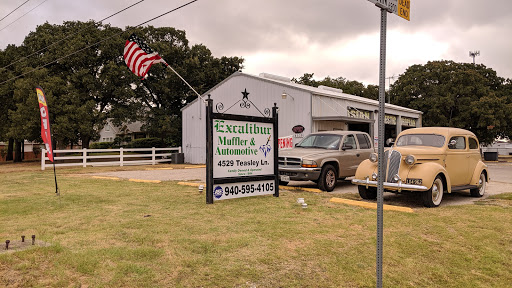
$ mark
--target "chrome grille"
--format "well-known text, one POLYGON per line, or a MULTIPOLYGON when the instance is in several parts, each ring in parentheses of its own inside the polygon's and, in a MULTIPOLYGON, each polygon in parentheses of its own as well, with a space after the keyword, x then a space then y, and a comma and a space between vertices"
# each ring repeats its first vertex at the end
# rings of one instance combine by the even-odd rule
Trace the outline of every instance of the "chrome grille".
POLYGON ((278 157, 279 165, 279 166, 290 167, 300 167, 301 165, 301 158, 289 157, 278 157))
POLYGON ((386 178, 387 182, 394 182, 393 177, 399 172, 401 161, 402 156, 401 153, 395 150, 387 150, 385 154, 386 163, 387 171, 387 176, 386 178), (388 154, 391 153, 391 155, 388 154))

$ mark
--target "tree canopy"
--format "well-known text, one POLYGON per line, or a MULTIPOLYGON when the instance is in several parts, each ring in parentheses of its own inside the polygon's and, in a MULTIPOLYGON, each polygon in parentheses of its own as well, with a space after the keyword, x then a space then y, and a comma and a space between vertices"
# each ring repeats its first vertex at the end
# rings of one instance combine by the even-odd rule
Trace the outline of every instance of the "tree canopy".
POLYGON ((83 147, 88 147, 90 140, 96 140, 107 118, 112 118, 115 124, 140 120, 149 134, 164 139, 171 145, 179 145, 181 141, 181 116, 182 100, 194 98, 193 93, 178 77, 163 65, 152 65, 148 79, 142 80, 132 73, 124 62, 123 55, 124 45, 130 34, 135 33, 147 44, 157 52, 200 93, 207 91, 223 79, 242 68, 243 58, 235 57, 214 57, 209 49, 201 44, 190 46, 184 31, 168 27, 157 28, 150 26, 142 28, 127 27, 123 29, 91 21, 87 22, 69 21, 61 25, 45 24, 39 26, 25 38, 21 46, 10 45, 0 52, 0 73, 1 79, 7 80, 19 75, 23 76, 0 85, 0 141, 15 140, 40 140, 40 123, 35 86, 41 86, 46 93, 54 142, 62 147, 82 143, 83 147))
MULTIPOLYGON (((386 92, 391 99, 391 103, 423 112, 422 126, 439 126, 463 128, 474 132, 483 144, 490 144, 498 137, 512 137, 512 80, 499 77, 494 70, 483 65, 476 65, 468 63, 457 63, 453 61, 433 61, 423 65, 411 65, 386 92)), ((348 80, 342 77, 335 78, 327 77, 319 81, 313 79, 314 73, 306 73, 300 77, 291 80, 297 83, 317 87, 321 85, 342 89, 344 93, 360 96, 371 99, 378 100, 378 94, 379 86, 373 85, 365 86, 362 82, 348 80)))
POLYGON ((508 136, 512 135, 511 101, 512 93, 510 81, 498 76, 495 71, 481 64, 477 65, 466 63, 458 63, 451 61, 433 61, 423 65, 413 65, 406 70, 390 88, 390 98, 399 105, 424 112, 423 119, 423 126, 443 126, 463 128, 474 132, 482 143, 489 144, 498 136, 508 136))
POLYGON ((293 77, 292 81, 296 83, 316 87, 321 86, 321 85, 330 87, 340 89, 345 93, 349 94, 363 97, 375 100, 378 100, 378 85, 370 85, 366 86, 362 83, 357 81, 352 80, 348 80, 343 77, 331 78, 329 75, 322 80, 318 81, 313 79, 314 73, 306 73, 297 79, 293 77))

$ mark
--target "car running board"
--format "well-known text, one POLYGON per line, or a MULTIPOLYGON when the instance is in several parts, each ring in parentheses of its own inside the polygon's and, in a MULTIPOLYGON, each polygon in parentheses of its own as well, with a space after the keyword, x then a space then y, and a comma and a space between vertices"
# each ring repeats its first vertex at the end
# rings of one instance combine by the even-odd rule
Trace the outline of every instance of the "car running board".
POLYGON ((453 186, 451 190, 452 192, 454 191, 458 191, 472 189, 478 188, 478 186, 474 185, 466 185, 462 186, 453 186))

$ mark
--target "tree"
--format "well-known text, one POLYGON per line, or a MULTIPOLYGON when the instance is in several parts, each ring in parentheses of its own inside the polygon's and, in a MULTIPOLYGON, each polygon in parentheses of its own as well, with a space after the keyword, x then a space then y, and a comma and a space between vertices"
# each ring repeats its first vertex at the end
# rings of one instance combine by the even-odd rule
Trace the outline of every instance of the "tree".
POLYGON ((11 143, 27 140, 40 140, 40 124, 35 86, 41 86, 46 93, 50 114, 54 146, 64 147, 82 142, 83 147, 88 148, 90 140, 96 139, 107 118, 113 118, 114 124, 139 120, 145 121, 144 128, 152 134, 177 145, 181 142, 181 116, 182 100, 196 97, 182 81, 163 65, 156 65, 151 68, 149 79, 142 81, 127 68, 123 56, 124 44, 129 35, 135 32, 175 68, 200 93, 204 93, 226 77, 242 68, 243 59, 236 57, 213 57, 209 49, 202 45, 189 46, 184 32, 170 27, 159 28, 149 27, 135 29, 129 26, 125 30, 91 21, 87 22, 69 21, 60 25, 42 24, 27 36, 21 46, 8 46, 5 51, 0 51, 0 63, 3 67, 19 59, 23 60, 0 72, 3 79, 10 79, 17 75, 25 75, 0 86, 0 120, 7 125, 0 126, 0 140, 7 140, 11 143), (37 52, 26 60, 21 57, 37 52))
MULTIPOLYGON (((21 147, 20 140, 14 138, 15 136, 12 132, 12 121, 10 113, 13 109, 16 109, 16 103, 14 97, 15 83, 14 81, 10 81, 0 85, 0 123, 2 124, 0 127, 0 141, 8 141, 8 147, 6 157, 6 161, 14 160, 13 155, 16 141, 18 143, 17 147, 21 147)), ((21 62, 10 65, 14 59, 20 59, 26 50, 22 47, 17 47, 14 45, 8 45, 5 50, 0 51, 0 73, 1 79, 9 79, 22 72, 25 62, 21 62)), ((20 149, 18 149, 17 160, 21 160, 20 149)))
MULTIPOLYGON (((206 46, 200 44, 190 47, 184 31, 168 27, 157 28, 150 26, 145 28, 127 29, 136 34, 148 45, 158 52, 165 61, 175 70, 200 94, 206 92, 228 76, 242 68, 243 58, 235 57, 226 57, 216 58, 206 46)), ((135 92, 142 106, 141 111, 145 113, 138 116, 144 123, 143 128, 151 135, 165 140, 172 145, 179 145, 181 141, 181 109, 184 105, 182 101, 198 98, 196 94, 174 73, 163 65, 159 64, 152 66, 147 79, 142 81, 132 74, 131 80, 136 86, 135 92)), ((128 38, 128 32, 125 37, 128 38)))
POLYGON ((497 75, 495 71, 482 65, 477 65, 466 63, 456 63, 452 61, 433 61, 423 65, 412 65, 405 71, 391 87, 391 98, 396 100, 398 105, 418 110, 423 111, 423 126, 445 126, 463 128, 474 132, 482 143, 489 144, 498 136, 510 133, 510 129, 505 107, 511 103, 503 94, 503 85, 505 80, 497 75))
POLYGON ((310 86, 315 87, 321 86, 321 85, 334 88, 341 89, 345 93, 349 94, 363 97, 375 100, 379 99, 378 98, 378 86, 374 85, 370 85, 366 86, 362 83, 357 81, 350 81, 343 77, 333 78, 329 76, 325 77, 323 80, 317 81, 313 79, 314 73, 306 73, 297 79, 293 77, 292 81, 296 83, 310 86))
POLYGON ((60 143, 61 147, 82 142, 84 148, 88 148, 89 142, 97 138, 99 131, 112 110, 121 110, 115 115, 122 120, 134 118, 137 110, 129 104, 135 97, 135 93, 130 86, 129 73, 126 69, 122 55, 123 48, 122 29, 91 22, 65 22, 61 25, 51 25, 47 23, 37 27, 36 31, 29 34, 24 41, 24 45, 31 51, 45 51, 29 59, 32 67, 46 66, 47 72, 47 78, 56 77, 53 81, 46 81, 46 86, 40 84, 48 95, 49 109, 53 113, 52 126, 54 138, 54 143, 60 143), (61 58, 65 55, 72 55, 65 58, 61 58))

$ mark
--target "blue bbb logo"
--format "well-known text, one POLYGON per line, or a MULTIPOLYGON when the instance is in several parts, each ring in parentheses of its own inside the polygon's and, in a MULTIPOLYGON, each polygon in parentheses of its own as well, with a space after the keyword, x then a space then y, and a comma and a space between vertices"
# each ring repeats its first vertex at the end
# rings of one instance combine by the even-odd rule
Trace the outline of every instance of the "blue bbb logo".
POLYGON ((214 189, 214 193, 213 193, 215 197, 215 198, 220 199, 224 193, 222 188, 219 186, 218 186, 214 189))

